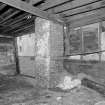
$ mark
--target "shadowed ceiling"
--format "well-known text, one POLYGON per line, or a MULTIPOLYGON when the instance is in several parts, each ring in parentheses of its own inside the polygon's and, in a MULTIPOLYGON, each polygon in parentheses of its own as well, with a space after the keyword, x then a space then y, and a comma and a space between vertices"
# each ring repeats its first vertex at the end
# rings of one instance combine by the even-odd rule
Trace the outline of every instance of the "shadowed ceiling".
MULTIPOLYGON (((93 22, 94 19, 94 22, 100 21, 101 20, 99 19, 104 20, 105 14, 104 16, 105 6, 105 0, 18 0, 20 1, 30 5, 34 8, 34 7, 40 9, 40 10, 52 15, 61 17, 63 22, 65 23, 69 23, 73 24, 73 27, 77 26, 82 25, 88 22, 89 23, 93 22)), ((16 8, 9 5, 7 4, 9 3, 0 2, 0 34, 5 35, 11 36, 15 36, 21 33, 25 33, 34 31, 35 26, 34 25, 34 21, 37 15, 31 14, 24 10, 20 10, 20 9, 16 7, 16 8)), ((0 1, 4 1, 2 0, 0 0, 0 1)), ((43 15, 42 16, 43 18, 43 15)))

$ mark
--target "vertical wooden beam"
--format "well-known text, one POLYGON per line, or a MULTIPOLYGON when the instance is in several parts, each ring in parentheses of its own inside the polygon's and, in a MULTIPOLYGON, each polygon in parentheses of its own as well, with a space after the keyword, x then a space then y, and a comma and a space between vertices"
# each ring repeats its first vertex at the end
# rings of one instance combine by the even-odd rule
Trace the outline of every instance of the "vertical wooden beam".
MULTIPOLYGON (((81 54, 85 53, 84 52, 84 40, 82 27, 80 27, 82 37, 81 38, 82 43, 80 44, 82 44, 81 46, 82 50, 81 48, 81 54)), ((81 62, 83 60, 83 56, 85 55, 81 55, 81 62)))
POLYGON ((63 48, 64 52, 63 50, 63 56, 65 56, 65 42, 66 34, 65 36, 66 32, 65 32, 67 27, 65 26, 67 25, 63 25, 63 48))
POLYGON ((16 74, 20 74, 19 59, 18 56, 18 51, 17 42, 17 38, 15 36, 14 41, 14 51, 15 49, 14 53, 16 66, 16 74))
MULTIPOLYGON (((69 31, 71 30, 69 29, 69 24, 66 24, 64 25, 65 29, 64 29, 64 37, 66 38, 64 40, 65 43, 64 44, 65 44, 65 47, 64 50, 65 50, 64 55, 66 55, 66 47, 68 46, 66 44, 70 43, 68 41, 66 42, 66 39, 68 39, 69 40, 69 31)), ((69 48, 67 50, 68 50, 69 48)), ((69 45, 70 45, 70 44, 69 45)), ((70 47, 70 46, 69 46, 70 47)), ((67 55, 68 55, 68 54, 67 55)))
POLYGON ((102 54, 101 49, 102 51, 101 46, 101 39, 102 27, 102 21, 101 23, 100 21, 99 25, 98 29, 99 27, 98 38, 98 46, 99 44, 98 48, 99 46, 99 52, 100 50, 99 55, 99 61, 101 61, 101 56, 102 54))

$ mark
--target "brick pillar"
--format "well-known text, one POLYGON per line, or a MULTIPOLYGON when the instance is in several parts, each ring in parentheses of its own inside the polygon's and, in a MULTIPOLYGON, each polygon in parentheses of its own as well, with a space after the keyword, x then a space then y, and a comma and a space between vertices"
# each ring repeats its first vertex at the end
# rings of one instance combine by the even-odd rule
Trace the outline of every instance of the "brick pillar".
POLYGON ((40 85, 41 87, 45 87, 44 88, 48 86, 49 72, 49 64, 50 60, 49 51, 49 45, 50 29, 50 21, 44 19, 38 18, 36 18, 35 23, 35 44, 36 42, 35 47, 35 76, 38 82, 37 81, 38 85, 40 85))
POLYGON ((63 44, 63 26, 59 25, 60 24, 56 24, 52 22, 50 24, 50 40, 49 38, 50 42, 50 74, 49 78, 50 76, 49 86, 50 88, 54 87, 58 84, 59 80, 59 76, 63 69, 63 63, 61 57, 62 59, 64 49, 63 44))
POLYGON ((60 59, 63 54, 63 26, 59 25, 47 20, 39 18, 37 18, 35 22, 35 43, 36 41, 35 48, 35 53, 36 51, 35 58, 35 76, 36 76, 38 80, 38 84, 42 86, 53 87, 57 84, 58 79, 59 75, 58 77, 59 72, 61 72, 63 68, 63 64, 61 59, 60 59))

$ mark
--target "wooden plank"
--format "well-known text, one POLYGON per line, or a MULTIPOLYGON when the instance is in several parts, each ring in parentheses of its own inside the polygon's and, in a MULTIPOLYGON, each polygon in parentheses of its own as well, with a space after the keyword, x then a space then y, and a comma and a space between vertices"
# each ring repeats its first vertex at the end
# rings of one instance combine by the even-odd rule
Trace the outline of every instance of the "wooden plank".
POLYGON ((14 9, 9 9, 2 14, 1 15, 2 18, 4 18, 6 14, 8 14, 12 12, 13 10, 14 9))
POLYGON ((12 31, 13 33, 15 30, 24 29, 22 28, 27 27, 34 24, 32 23, 34 22, 30 21, 28 22, 23 24, 19 24, 16 26, 12 28, 5 31, 6 33, 7 31, 7 33, 12 31))
POLYGON ((103 0, 98 2, 90 4, 89 5, 78 8, 71 10, 63 12, 63 14, 65 14, 67 16, 71 16, 83 13, 86 13, 84 12, 95 10, 99 8, 99 9, 103 7, 105 7, 105 3, 103 5, 103 1, 104 3, 105 1, 105 0, 103 0))
POLYGON ((56 11, 53 13, 56 13, 67 10, 68 8, 70 10, 71 8, 71 10, 82 7, 83 6, 85 6, 92 3, 99 1, 102 1, 100 0, 75 0, 70 3, 67 3, 65 4, 54 8, 53 11, 56 11))
POLYGON ((18 39, 14 38, 14 50, 15 48, 14 54, 16 66, 16 75, 20 74, 19 59, 18 56, 18 51, 17 40, 18 39))
POLYGON ((9 38, 14 38, 11 36, 0 35, 0 37, 9 38))
POLYGON ((17 11, 13 12, 13 13, 9 15, 1 21, 0 20, 0 24, 4 22, 16 14, 20 12, 21 11, 17 11))
POLYGON ((32 24, 32 19, 28 21, 23 21, 25 22, 21 21, 20 23, 13 25, 14 26, 9 29, 6 29, 5 32, 13 31, 13 29, 20 28, 23 26, 30 24, 32 24))
POLYGON ((28 26, 30 27, 25 27, 24 30, 20 30, 13 33, 15 33, 15 37, 18 37, 23 35, 27 35, 29 33, 35 32, 32 30, 34 30, 33 26, 28 26), (30 32, 30 30, 31 30, 31 31, 30 32))
POLYGON ((14 33, 18 33, 20 31, 24 30, 33 26, 35 25, 31 24, 22 28, 20 28, 13 32, 14 33))
MULTIPOLYGON (((68 1, 68 0, 49 0, 47 1, 42 5, 42 7, 40 7, 40 9, 44 10, 54 6, 65 2, 68 1)), ((70 0, 69 0, 70 1, 70 0)))
MULTIPOLYGON (((100 21, 105 20, 105 7, 104 9, 100 9, 102 10, 96 12, 95 14, 87 16, 85 16, 81 18, 75 19, 73 21, 73 16, 71 20, 70 18, 68 22, 70 24, 70 28, 78 27, 86 25, 95 23, 100 21)), ((77 17, 78 17, 78 16, 77 15, 77 17)))
POLYGON ((84 17, 93 15, 97 14, 98 11, 99 11, 100 13, 100 10, 99 10, 95 11, 97 10, 93 11, 87 12, 86 13, 80 14, 73 16, 67 17, 66 19, 71 22, 72 21, 74 21, 84 17))
POLYGON ((29 4, 30 3, 32 5, 37 3, 43 0, 30 0, 29 4))
POLYGON ((2 2, 7 4, 11 6, 19 9, 30 13, 34 15, 38 16, 42 18, 50 20, 60 24, 64 24, 63 20, 61 19, 63 18, 61 18, 56 15, 50 14, 35 7, 31 5, 20 0, 0 0, 0 2, 2 2))
POLYGON ((72 21, 72 23, 76 21, 80 21, 78 20, 86 18, 92 18, 90 17, 94 18, 92 17, 97 17, 97 16, 101 18, 101 16, 102 18, 105 13, 105 8, 102 8, 100 9, 88 12, 82 14, 74 15, 76 16, 71 16, 65 19, 69 20, 67 21, 71 23, 72 21))
POLYGON ((0 4, 0 10, 1 10, 6 7, 6 4, 2 4, 1 6, 0 4))
POLYGON ((7 27, 7 25, 11 26, 16 23, 24 19, 25 17, 26 19, 26 16, 30 15, 27 13, 25 13, 21 15, 14 19, 11 19, 3 23, 2 24, 2 25, 6 25, 7 27))

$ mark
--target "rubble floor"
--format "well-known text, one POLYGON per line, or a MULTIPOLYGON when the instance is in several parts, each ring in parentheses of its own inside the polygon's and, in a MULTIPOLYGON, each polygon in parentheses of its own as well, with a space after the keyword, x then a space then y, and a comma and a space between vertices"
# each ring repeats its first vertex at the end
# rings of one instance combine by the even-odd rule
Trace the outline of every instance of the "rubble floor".
POLYGON ((42 89, 41 87, 35 86, 34 86, 26 81, 26 78, 25 78, 21 76, 11 76, 1 75, 0 73, 0 105, 96 105, 94 104, 100 101, 105 101, 105 97, 101 96, 102 95, 98 93, 93 90, 87 88, 82 86, 78 88, 76 88, 67 92, 62 92, 54 90, 42 89))

